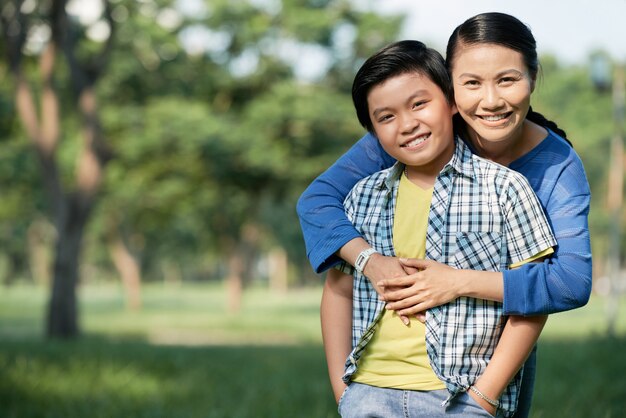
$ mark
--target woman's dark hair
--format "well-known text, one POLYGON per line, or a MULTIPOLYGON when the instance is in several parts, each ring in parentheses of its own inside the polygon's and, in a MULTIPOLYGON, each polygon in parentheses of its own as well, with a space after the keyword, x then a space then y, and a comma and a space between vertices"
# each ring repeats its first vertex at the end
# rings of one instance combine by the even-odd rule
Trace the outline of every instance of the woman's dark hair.
POLYGON ((408 73, 417 73, 427 77, 441 89, 449 103, 454 103, 452 84, 443 58, 440 53, 433 49, 426 47, 422 42, 411 40, 406 40, 393 43, 383 48, 367 59, 358 71, 355 77, 352 88, 352 97, 359 122, 369 131, 373 133, 373 125, 369 113, 367 98, 371 89, 391 78, 408 73))
MULTIPOLYGON (((528 26, 516 18, 507 14, 495 12, 479 14, 468 19, 454 30, 448 41, 446 53, 446 65, 450 73, 459 49, 468 46, 480 44, 491 44, 500 45, 518 52, 522 55, 524 62, 530 73, 532 78, 536 79, 540 68, 534 36, 528 26)), ((565 131, 559 128, 555 122, 548 120, 540 113, 533 111, 531 106, 528 112, 527 119, 539 125, 550 129, 567 140, 565 131)))

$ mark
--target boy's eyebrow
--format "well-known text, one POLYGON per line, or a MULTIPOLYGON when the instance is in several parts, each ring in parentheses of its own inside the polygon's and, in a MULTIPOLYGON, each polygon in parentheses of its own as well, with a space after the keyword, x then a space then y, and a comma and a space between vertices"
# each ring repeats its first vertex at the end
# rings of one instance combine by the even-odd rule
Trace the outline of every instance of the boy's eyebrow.
MULTIPOLYGON (((405 103, 409 103, 415 99, 416 98, 427 94, 429 92, 425 89, 420 89, 415 92, 410 96, 406 99, 405 103)), ((373 116, 377 116, 381 113, 390 109, 390 107, 383 107, 379 108, 376 108, 372 113, 373 116)))

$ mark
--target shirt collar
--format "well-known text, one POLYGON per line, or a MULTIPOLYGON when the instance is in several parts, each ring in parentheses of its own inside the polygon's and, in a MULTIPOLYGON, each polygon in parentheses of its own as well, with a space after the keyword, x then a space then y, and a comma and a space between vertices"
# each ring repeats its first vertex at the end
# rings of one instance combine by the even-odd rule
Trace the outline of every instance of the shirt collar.
MULTIPOLYGON (((441 175, 453 170, 460 174, 472 178, 476 177, 475 176, 473 161, 473 155, 470 149, 460 137, 456 136, 455 139, 455 151, 449 162, 444 166, 439 175, 441 175)), ((387 176, 382 176, 377 186, 381 188, 385 186, 388 190, 392 190, 394 185, 400 178, 406 165, 398 161, 388 170, 387 176)))

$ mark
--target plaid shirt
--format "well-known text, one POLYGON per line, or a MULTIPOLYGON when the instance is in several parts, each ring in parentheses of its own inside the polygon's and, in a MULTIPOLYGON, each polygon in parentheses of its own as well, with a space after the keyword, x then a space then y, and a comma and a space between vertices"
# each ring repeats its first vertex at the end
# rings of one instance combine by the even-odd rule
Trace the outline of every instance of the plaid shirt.
MULTIPOLYGON (((430 208, 426 241, 426 258, 439 261, 458 269, 494 271, 504 270, 511 264, 527 259, 557 244, 542 209, 534 193, 522 175, 472 154, 462 140, 457 139, 455 153, 437 177, 430 208)), ((434 372, 445 384, 450 394, 449 400, 461 391, 466 391, 484 371, 495 349, 506 321, 501 303, 479 299, 461 297, 447 304, 428 310, 426 318, 426 342, 428 355, 434 372)), ((358 182, 344 201, 346 213, 357 229, 376 250, 386 256, 394 256, 392 231, 396 198, 403 164, 398 163, 392 167, 374 174, 358 182)), ((353 304, 353 349, 347 361, 344 379, 347 383, 357 368, 357 362, 374 333, 385 306, 367 278, 344 264, 343 268, 354 275, 353 304)), ((516 407, 521 381, 521 371, 506 389, 500 399, 500 407, 506 415, 512 414, 516 407)))

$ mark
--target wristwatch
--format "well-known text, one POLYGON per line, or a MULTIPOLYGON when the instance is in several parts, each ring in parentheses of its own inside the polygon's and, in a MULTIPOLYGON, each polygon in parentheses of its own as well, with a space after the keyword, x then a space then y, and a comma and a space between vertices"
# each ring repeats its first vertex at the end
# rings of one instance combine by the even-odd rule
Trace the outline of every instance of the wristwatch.
POLYGON ((362 274, 364 269, 372 254, 377 253, 377 251, 371 247, 360 252, 357 258, 354 266, 357 271, 362 274))

